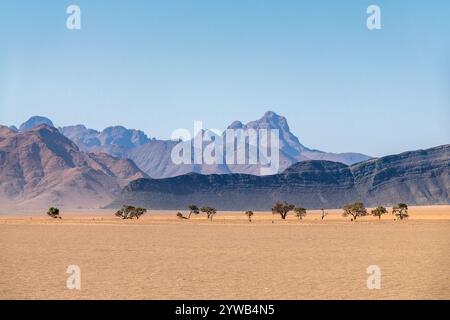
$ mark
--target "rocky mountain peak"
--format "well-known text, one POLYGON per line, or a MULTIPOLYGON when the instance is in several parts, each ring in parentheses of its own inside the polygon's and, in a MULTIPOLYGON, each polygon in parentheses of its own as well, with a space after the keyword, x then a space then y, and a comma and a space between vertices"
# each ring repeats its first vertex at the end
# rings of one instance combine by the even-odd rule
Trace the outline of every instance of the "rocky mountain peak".
POLYGON ((235 120, 237 121, 233 121, 227 128, 228 129, 242 129, 244 125, 243 124, 241 121, 235 120))
POLYGON ((268 111, 258 120, 252 121, 248 123, 247 123, 246 127, 248 128, 257 129, 277 129, 284 132, 290 132, 289 126, 285 117, 279 115, 272 111, 268 111))
POLYGON ((44 124, 45 124, 51 127, 54 127, 53 123, 49 118, 41 116, 32 116, 25 122, 20 125, 19 130, 20 131, 26 131, 31 129, 39 125, 44 124))

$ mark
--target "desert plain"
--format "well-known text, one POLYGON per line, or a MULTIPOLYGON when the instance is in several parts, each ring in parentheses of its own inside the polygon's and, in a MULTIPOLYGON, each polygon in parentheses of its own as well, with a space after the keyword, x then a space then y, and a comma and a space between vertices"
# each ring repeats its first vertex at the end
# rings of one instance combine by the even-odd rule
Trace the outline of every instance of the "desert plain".
POLYGON ((389 213, 379 219, 371 216, 363 217, 354 222, 341 216, 342 210, 327 210, 328 214, 322 221, 320 211, 308 211, 308 215, 301 221, 291 212, 285 222, 268 212, 255 212, 251 224, 243 212, 219 212, 211 222, 202 214, 188 219, 178 219, 173 211, 150 211, 138 220, 123 220, 115 216, 112 210, 61 212, 62 220, 50 219, 43 211, 0 214, 0 299, 422 299, 450 299, 450 206, 410 206, 408 220, 397 220, 389 213), (79 290, 66 288, 67 268, 71 265, 79 266, 81 271, 81 286, 79 290), (367 289, 367 267, 377 265, 381 273, 381 289, 367 289))

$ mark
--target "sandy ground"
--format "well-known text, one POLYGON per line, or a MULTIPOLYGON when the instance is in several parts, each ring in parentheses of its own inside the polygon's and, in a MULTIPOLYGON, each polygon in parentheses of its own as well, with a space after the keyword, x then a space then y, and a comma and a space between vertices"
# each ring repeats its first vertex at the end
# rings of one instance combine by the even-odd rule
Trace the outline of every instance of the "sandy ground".
POLYGON ((292 215, 282 222, 278 216, 272 224, 272 214, 256 212, 250 224, 243 213, 220 211, 211 223, 202 215, 187 220, 177 219, 174 212, 150 212, 139 220, 122 220, 105 211, 62 213, 63 220, 52 220, 41 213, 6 215, 0 216, 0 298, 5 299, 271 299, 450 299, 450 206, 411 207, 408 221, 395 221, 391 213, 381 218, 365 217, 354 223, 340 216, 341 210, 329 210, 330 214, 321 222, 319 211, 311 211, 302 222, 292 215), (81 270, 81 290, 66 289, 67 271, 68 265, 78 265, 81 270), (381 289, 368 290, 366 268, 375 264, 381 269, 381 289))

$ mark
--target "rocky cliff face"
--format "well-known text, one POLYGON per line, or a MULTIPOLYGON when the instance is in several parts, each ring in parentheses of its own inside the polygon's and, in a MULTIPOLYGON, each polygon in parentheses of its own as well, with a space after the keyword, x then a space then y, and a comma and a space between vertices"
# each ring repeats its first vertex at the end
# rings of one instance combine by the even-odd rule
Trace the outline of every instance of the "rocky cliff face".
POLYGON ((167 179, 139 179, 126 186, 122 192, 110 206, 115 207, 126 203, 156 209, 182 209, 191 203, 214 206, 221 210, 270 210, 276 200, 284 200, 309 208, 336 208, 352 201, 363 201, 370 207, 378 204, 389 205, 399 202, 405 202, 409 204, 450 204, 450 144, 426 150, 414 151, 367 161, 351 166, 329 161, 307 161, 296 163, 280 174, 261 177, 247 174, 203 175, 192 173, 167 179))

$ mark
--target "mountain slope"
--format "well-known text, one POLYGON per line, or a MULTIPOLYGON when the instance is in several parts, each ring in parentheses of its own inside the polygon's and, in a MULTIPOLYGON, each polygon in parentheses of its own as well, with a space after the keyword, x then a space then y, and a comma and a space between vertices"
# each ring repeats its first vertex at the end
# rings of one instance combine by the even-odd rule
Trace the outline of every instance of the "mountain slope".
POLYGON ((192 203, 210 205, 222 210, 270 210, 275 201, 284 200, 310 208, 335 208, 351 201, 363 201, 369 206, 382 205, 391 205, 398 202, 405 202, 409 204, 450 204, 450 144, 426 150, 414 151, 367 161, 351 166, 329 161, 307 161, 296 163, 280 174, 269 176, 258 176, 243 174, 215 175, 201 175, 193 173, 166 179, 139 179, 129 183, 111 205, 113 207, 125 204, 131 204, 149 207, 155 209, 181 209, 192 203))
POLYGON ((429 149, 407 152, 396 155, 388 156, 355 164, 351 168, 359 193, 362 198, 366 198, 373 199, 374 203, 382 202, 393 203, 400 199, 407 203, 427 204, 446 203, 450 203, 450 145, 444 145, 429 149))
POLYGON ((0 198, 5 206, 24 207, 48 207, 52 205, 71 207, 97 207, 109 202, 115 194, 119 192, 121 187, 133 179, 147 177, 131 160, 116 158, 106 154, 87 154, 80 151, 77 145, 64 136, 55 128, 44 125, 39 125, 25 131, 17 133, 5 127, 0 127, 0 198))

